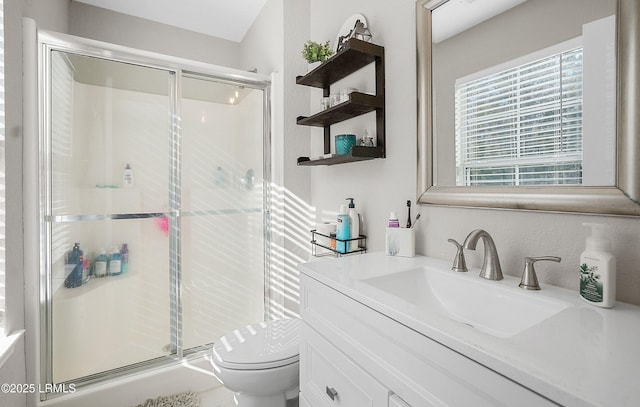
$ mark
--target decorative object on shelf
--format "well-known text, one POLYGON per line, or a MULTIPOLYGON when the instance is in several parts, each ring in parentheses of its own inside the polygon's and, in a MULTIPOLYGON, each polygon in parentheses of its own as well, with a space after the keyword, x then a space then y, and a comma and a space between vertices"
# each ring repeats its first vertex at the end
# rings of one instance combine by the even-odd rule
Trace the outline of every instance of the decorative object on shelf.
POLYGON ((354 14, 347 19, 342 26, 336 37, 335 46, 336 44, 336 52, 340 51, 344 48, 346 43, 349 39, 353 38, 369 42, 371 41, 372 35, 368 27, 366 19, 362 14, 354 14))
POLYGON ((306 71, 310 72, 314 70, 322 64, 322 61, 316 61, 308 64, 308 70, 306 71))
POLYGON ((322 62, 328 59, 333 53, 331 49, 329 41, 322 44, 309 40, 304 44, 302 54, 303 58, 310 64, 318 62, 322 62))
POLYGON ((349 95, 354 92, 357 92, 357 89, 353 88, 344 88, 340 90, 340 99, 339 97, 340 103, 345 102, 349 100, 349 95))
POLYGON ((335 144, 336 154, 341 155, 345 155, 350 154, 352 149, 356 144, 356 136, 353 134, 340 134, 335 136, 335 144))
POLYGON ((365 133, 364 135, 359 141, 358 145, 364 147, 375 147, 374 137, 370 136, 367 129, 365 129, 365 133))
POLYGON ((331 108, 330 97, 322 97, 321 100, 321 104, 322 110, 327 110, 330 106, 331 108))
POLYGON ((333 107, 339 105, 341 102, 341 96, 338 94, 334 94, 330 95, 330 107, 333 107))

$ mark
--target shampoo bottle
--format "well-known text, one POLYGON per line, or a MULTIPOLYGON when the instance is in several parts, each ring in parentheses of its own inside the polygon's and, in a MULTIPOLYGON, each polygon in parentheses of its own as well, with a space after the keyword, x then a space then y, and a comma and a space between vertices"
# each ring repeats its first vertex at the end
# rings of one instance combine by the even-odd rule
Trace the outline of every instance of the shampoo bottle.
POLYGON ((64 283, 65 287, 70 288, 80 287, 83 283, 83 252, 80 248, 79 243, 75 243, 72 250, 69 254, 67 263, 69 264, 72 269, 71 273, 66 277, 64 283))
POLYGON ((121 267, 122 273, 126 273, 128 272, 129 252, 128 245, 127 243, 123 243, 120 251, 121 263, 121 267))
POLYGON ((123 173, 123 187, 126 188, 130 188, 134 186, 134 178, 133 171, 129 163, 127 163, 125 169, 123 173))
POLYGON ((95 277, 105 277, 107 274, 107 266, 108 260, 104 249, 100 249, 100 254, 96 259, 93 266, 93 273, 95 277))
POLYGON ((359 237, 360 233, 359 226, 359 215, 356 211, 354 202, 354 198, 346 198, 346 200, 350 201, 348 205, 348 214, 350 221, 350 239, 356 239, 349 242, 348 249, 350 251, 354 251, 358 249, 359 245, 359 237))
POLYGON ((340 212, 337 217, 336 238, 337 238, 336 249, 340 253, 348 253, 348 241, 351 237, 350 226, 350 221, 347 209, 347 205, 340 205, 340 212))
POLYGON ((609 240, 605 234, 604 225, 593 223, 583 223, 583 226, 591 227, 592 231, 591 236, 587 237, 585 251, 581 253, 579 271, 580 269, 580 295, 582 299, 596 306, 606 308, 610 308, 614 306, 616 297, 616 264, 615 257, 610 253, 611 245, 609 240))
POLYGON ((117 248, 114 248, 112 251, 111 256, 108 263, 108 274, 111 276, 118 275, 122 273, 121 262, 121 256, 117 248))

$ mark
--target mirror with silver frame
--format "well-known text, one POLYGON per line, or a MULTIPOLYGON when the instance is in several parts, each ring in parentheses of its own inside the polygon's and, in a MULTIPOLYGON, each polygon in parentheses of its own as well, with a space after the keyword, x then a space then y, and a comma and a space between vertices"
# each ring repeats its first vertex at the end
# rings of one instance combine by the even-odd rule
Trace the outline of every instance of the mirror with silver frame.
POLYGON ((639 216, 640 212, 640 137, 638 72, 640 65, 640 4, 633 0, 570 0, 559 2, 551 0, 417 0, 418 116, 418 202, 425 204, 639 216))

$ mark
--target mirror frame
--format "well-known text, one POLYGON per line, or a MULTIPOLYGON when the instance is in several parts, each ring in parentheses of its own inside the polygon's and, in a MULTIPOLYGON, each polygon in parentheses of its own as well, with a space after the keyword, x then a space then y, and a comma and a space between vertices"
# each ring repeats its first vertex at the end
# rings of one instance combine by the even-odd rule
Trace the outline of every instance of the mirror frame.
POLYGON ((535 210, 553 212, 570 212, 630 216, 640 216, 640 73, 640 3, 636 0, 618 0, 616 16, 617 87, 616 126, 616 185, 603 187, 561 186, 541 187, 445 187, 435 185, 433 124, 431 52, 431 11, 449 0, 416 0, 417 89, 418 95, 418 162, 417 186, 418 204, 464 207, 535 210))

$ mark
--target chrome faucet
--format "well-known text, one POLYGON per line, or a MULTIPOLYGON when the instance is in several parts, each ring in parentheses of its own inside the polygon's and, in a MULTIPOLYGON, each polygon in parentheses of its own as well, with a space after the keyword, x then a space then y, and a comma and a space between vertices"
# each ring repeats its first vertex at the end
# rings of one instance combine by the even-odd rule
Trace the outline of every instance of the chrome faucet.
POLYGON ((484 259, 480 274, 480 277, 491 280, 502 280, 503 276, 497 251, 493 240, 489 233, 481 229, 476 229, 467 236, 464 242, 463 247, 467 249, 475 250, 478 240, 483 239, 484 247, 484 259))

